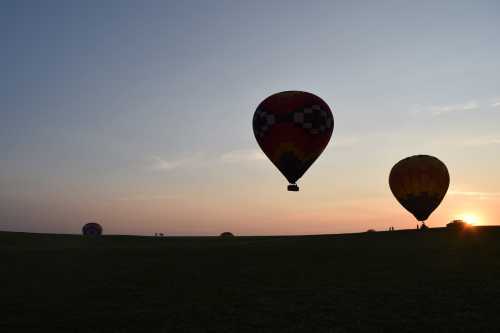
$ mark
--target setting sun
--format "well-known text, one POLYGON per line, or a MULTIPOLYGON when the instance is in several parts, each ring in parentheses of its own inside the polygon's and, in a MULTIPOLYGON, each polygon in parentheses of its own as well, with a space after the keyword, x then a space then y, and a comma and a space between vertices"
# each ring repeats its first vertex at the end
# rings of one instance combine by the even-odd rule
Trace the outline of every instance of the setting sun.
POLYGON ((472 225, 477 225, 480 221, 479 217, 477 215, 471 214, 460 214, 462 215, 458 215, 458 218, 472 225))

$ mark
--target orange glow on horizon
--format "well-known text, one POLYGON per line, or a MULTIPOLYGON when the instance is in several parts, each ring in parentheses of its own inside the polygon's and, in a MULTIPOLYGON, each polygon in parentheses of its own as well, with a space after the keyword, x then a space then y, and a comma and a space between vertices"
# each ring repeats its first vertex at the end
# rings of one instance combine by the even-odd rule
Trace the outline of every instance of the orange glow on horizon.
POLYGON ((469 224, 473 226, 478 225, 481 221, 481 220, 476 214, 470 213, 463 213, 465 214, 461 214, 457 215, 457 219, 463 220, 464 221, 469 224))

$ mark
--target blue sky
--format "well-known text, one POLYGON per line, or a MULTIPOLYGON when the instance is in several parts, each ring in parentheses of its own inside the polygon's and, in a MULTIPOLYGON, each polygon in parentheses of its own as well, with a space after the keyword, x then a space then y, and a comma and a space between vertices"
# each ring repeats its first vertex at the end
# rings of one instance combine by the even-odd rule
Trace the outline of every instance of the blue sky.
POLYGON ((397 227, 413 226, 412 218, 394 203, 386 183, 390 167, 403 157, 423 152, 435 155, 447 163, 452 177, 451 191, 434 223, 441 226, 463 207, 491 220, 500 216, 494 209, 499 191, 500 51, 500 4, 496 1, 251 1, 3 1, 0 5, 1 69, 0 92, 0 229, 53 232, 77 232, 86 219, 99 219, 111 233, 215 234, 224 228, 241 234, 304 233, 362 231, 372 226, 383 228, 389 218, 397 227), (329 147, 302 180, 302 192, 294 197, 283 191, 285 180, 260 154, 251 129, 251 119, 256 105, 271 93, 293 89, 310 91, 322 97, 332 107, 336 126, 329 147), (365 214, 360 214, 360 207, 372 207, 365 214))

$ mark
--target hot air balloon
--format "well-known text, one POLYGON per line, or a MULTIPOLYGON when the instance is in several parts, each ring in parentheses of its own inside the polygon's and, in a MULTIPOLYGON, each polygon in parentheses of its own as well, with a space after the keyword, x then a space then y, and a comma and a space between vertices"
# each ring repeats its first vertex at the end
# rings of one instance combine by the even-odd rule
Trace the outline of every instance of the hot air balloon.
POLYGON ((82 229, 82 231, 83 235, 88 236, 98 236, 102 235, 102 230, 103 232, 102 226, 99 224, 94 222, 90 222, 90 223, 85 224, 82 229))
POLYGON ((308 169, 324 150, 330 140, 334 126, 334 121, 332 113, 328 105, 319 97, 307 92, 297 91, 284 91, 268 97, 258 105, 253 117, 253 129, 256 140, 265 154, 291 184, 287 186, 289 191, 298 191, 297 181, 308 169))
POLYGON ((449 186, 450 179, 448 171, 444 163, 435 157, 426 155, 416 155, 404 159, 395 164, 390 172, 389 181, 390 189, 400 204, 411 213, 414 215, 417 220, 423 222, 427 220, 429 216, 439 205, 443 199, 449 186))

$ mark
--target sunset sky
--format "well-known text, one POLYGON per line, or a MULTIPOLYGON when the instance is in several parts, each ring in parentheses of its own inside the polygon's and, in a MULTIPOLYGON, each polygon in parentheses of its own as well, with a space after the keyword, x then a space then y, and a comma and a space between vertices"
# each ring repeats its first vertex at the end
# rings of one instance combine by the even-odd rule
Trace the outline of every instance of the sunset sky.
POLYGON ((451 177, 450 190, 439 208, 429 217, 428 226, 442 226, 454 218, 466 215, 476 216, 479 224, 500 224, 500 1, 101 1, 6 1, 0 2, 0 230, 60 233, 79 233, 84 222, 99 220, 107 234, 215 235, 227 230, 239 235, 302 234, 353 232, 416 227, 416 220, 395 201, 387 183, 391 167, 402 158, 417 154, 435 155, 447 165, 451 177), (252 116, 257 105, 266 97, 282 90, 305 90, 322 97, 334 111, 335 127, 331 141, 319 159, 299 182, 300 193, 286 192, 287 181, 262 154, 252 133, 252 116))

